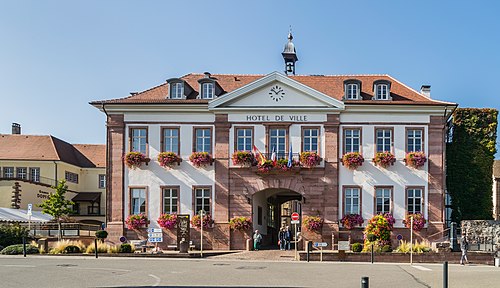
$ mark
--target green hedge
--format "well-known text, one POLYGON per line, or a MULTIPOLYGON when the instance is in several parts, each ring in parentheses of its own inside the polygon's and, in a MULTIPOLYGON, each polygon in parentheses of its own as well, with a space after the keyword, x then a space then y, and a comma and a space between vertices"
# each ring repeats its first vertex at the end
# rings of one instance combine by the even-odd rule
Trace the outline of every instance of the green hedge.
MULTIPOLYGON (((26 227, 18 225, 19 224, 0 224, 0 246, 5 247, 16 244, 18 244, 22 243, 22 238, 23 236, 28 237, 28 230, 26 227)), ((30 238, 25 241, 29 242, 30 238)))
MULTIPOLYGON (((15 245, 11 245, 7 247, 4 248, 0 253, 0 254, 9 255, 16 255, 23 254, 23 245, 21 244, 17 244, 15 245)), ((40 252, 39 251, 38 247, 31 245, 27 244, 26 246, 27 254, 37 254, 40 252)))

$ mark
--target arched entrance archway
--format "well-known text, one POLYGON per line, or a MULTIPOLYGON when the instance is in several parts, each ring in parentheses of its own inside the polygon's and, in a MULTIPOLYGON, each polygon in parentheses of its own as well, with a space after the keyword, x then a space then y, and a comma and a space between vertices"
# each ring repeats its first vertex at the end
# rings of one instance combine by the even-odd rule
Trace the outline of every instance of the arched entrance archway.
POLYGON ((252 195, 252 215, 253 231, 257 230, 261 233, 263 238, 262 245, 263 248, 272 249, 278 249, 278 233, 281 226, 290 226, 290 215, 294 212, 298 212, 301 216, 303 199, 303 195, 290 189, 278 188, 267 188, 252 195))

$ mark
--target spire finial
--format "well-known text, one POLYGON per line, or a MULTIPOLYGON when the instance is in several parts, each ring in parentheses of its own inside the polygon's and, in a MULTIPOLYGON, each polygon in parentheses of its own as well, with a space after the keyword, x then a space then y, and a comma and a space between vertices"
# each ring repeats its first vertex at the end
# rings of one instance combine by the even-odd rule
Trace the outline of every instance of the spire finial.
POLYGON ((289 25, 289 31, 288 38, 290 42, 293 38, 292 33, 292 27, 293 26, 289 25))

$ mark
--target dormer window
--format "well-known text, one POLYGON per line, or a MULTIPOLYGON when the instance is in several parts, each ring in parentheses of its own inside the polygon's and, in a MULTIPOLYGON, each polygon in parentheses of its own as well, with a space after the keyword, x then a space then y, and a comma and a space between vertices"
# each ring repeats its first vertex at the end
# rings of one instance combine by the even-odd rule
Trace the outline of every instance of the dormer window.
POLYGON ((170 98, 173 99, 182 99, 184 94, 184 86, 182 82, 171 83, 170 96, 170 98))
POLYGON ((346 100, 356 100, 360 99, 361 81, 353 79, 349 80, 344 81, 344 93, 345 91, 344 98, 346 100))
POLYGON ((388 81, 384 80, 374 81, 374 99, 377 100, 391 100, 390 91, 390 87, 391 83, 388 81))
POLYGON ((202 99, 213 99, 214 97, 215 88, 214 87, 214 83, 209 82, 207 83, 202 83, 201 87, 202 89, 201 93, 202 99))

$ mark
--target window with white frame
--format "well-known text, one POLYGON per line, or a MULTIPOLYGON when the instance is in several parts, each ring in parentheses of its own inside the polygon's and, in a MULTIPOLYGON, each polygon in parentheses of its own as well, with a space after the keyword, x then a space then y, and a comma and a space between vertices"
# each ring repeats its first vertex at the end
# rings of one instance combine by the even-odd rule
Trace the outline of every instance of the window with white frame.
POLYGON ((174 214, 178 213, 178 188, 172 187, 167 187, 169 188, 164 188, 162 189, 163 195, 163 213, 174 214))
POLYGON ((196 128, 195 131, 195 138, 196 136, 195 143, 195 152, 206 152, 211 153, 211 129, 209 128, 196 128))
POLYGON ((302 137, 303 141, 303 151, 314 152, 318 152, 319 134, 319 129, 317 128, 303 128, 303 133, 302 137))
POLYGON ((376 100, 389 100, 389 85, 387 84, 377 84, 376 87, 375 91, 376 93, 376 100))
POLYGON ((29 168, 30 174, 30 180, 34 182, 40 182, 40 168, 36 167, 31 167, 29 168))
POLYGON ((180 82, 175 82, 170 84, 171 86, 171 91, 170 99, 182 99, 184 94, 184 83, 180 82))
POLYGON ((380 214, 387 213, 391 213, 391 200, 392 188, 376 188, 376 195, 375 202, 376 200, 375 207, 376 205, 375 213, 377 214, 382 213, 380 214))
POLYGON ((179 140, 179 128, 163 128, 162 131, 162 138, 163 143, 162 152, 175 152, 178 156, 180 152, 179 149, 180 145, 179 140))
POLYGON ((195 209, 194 214, 198 214, 200 210, 204 210, 206 213, 210 214, 211 212, 210 205, 211 207, 211 189, 209 188, 195 188, 194 195, 195 193, 195 203, 194 207, 195 209))
POLYGON ((250 128, 237 128, 236 131, 236 138, 237 136, 236 145, 236 150, 241 151, 250 151, 252 150, 253 142, 253 137, 252 132, 254 131, 250 128))
POLYGON ((273 128, 269 129, 269 152, 275 151, 278 159, 281 159, 286 157, 286 143, 287 129, 283 128, 273 128))
POLYGON ((345 148, 344 155, 345 153, 356 152, 360 152, 360 148, 361 130, 358 128, 346 128, 348 129, 344 129, 344 150, 345 148))
POLYGON ((16 170, 16 178, 21 179, 28 179, 28 175, 27 168, 25 167, 17 167, 16 170))
POLYGON ((14 167, 4 167, 3 170, 3 177, 6 178, 14 178, 14 167))
POLYGON ((422 129, 408 129, 407 132, 407 152, 415 152, 422 151, 422 147, 423 131, 422 129))
POLYGON ((106 175, 104 174, 99 174, 98 177, 98 186, 101 190, 102 189, 106 188, 106 175))
POLYGON ((392 129, 384 128, 382 129, 376 129, 376 152, 391 152, 392 144, 392 129))
POLYGON ((146 189, 144 188, 131 188, 130 191, 131 195, 130 197, 131 201, 130 208, 130 214, 134 214, 133 215, 142 213, 146 213, 146 189))
POLYGON ((422 213, 422 205, 423 189, 421 188, 410 188, 408 189, 407 190, 407 206, 408 212, 409 214, 422 213))
POLYGON ((346 88, 346 94, 345 98, 348 100, 357 100, 359 96, 359 85, 355 83, 348 83, 350 84, 346 84, 345 90, 346 88))
POLYGON ((344 215, 351 214, 360 214, 360 188, 354 187, 347 187, 349 188, 344 188, 344 215))
POLYGON ((210 83, 210 82, 208 83, 202 83, 202 99, 213 99, 214 97, 215 90, 214 87, 214 83, 210 83))
POLYGON ((147 150, 147 129, 145 128, 132 128, 130 129, 131 137, 131 151, 135 152, 139 152, 145 154, 146 154, 147 150))

